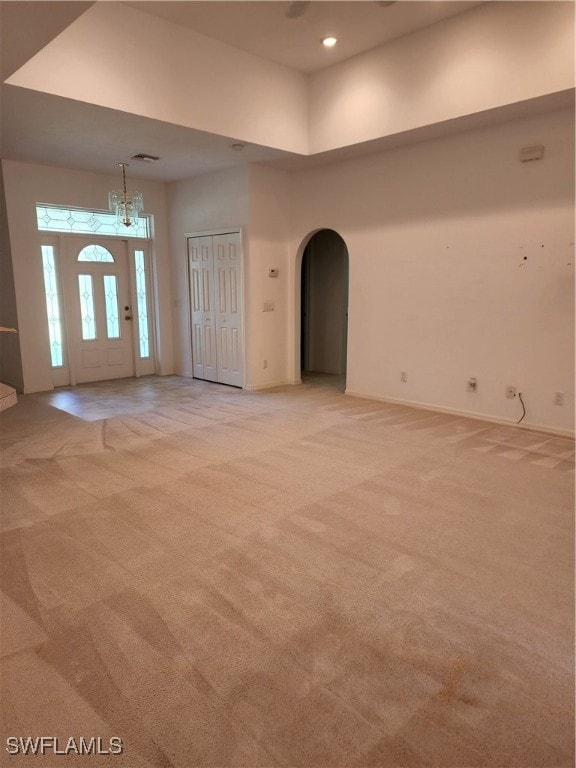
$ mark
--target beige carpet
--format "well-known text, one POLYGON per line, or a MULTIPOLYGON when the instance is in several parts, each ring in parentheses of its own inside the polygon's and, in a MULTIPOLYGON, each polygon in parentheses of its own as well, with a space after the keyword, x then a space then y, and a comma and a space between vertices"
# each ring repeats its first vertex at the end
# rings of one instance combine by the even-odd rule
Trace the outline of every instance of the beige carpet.
POLYGON ((2 416, 2 733, 0 766, 120 766, 124 768, 221 766, 330 768, 410 766, 531 768, 574 765, 574 613, 573 442, 530 431, 346 397, 329 377, 281 391, 255 394, 186 379, 154 377, 84 386, 51 394, 24 396, 2 416), (7 754, 6 737, 55 736, 62 751, 71 737, 122 738, 122 755, 80 756, 7 754))

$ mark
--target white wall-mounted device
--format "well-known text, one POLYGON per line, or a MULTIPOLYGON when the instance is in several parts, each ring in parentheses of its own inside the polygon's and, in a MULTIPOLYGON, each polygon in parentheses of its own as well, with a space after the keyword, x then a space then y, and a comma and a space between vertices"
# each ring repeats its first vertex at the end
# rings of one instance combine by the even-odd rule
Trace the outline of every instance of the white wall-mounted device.
POLYGON ((542 159, 544 155, 544 145, 537 145, 535 146, 531 146, 525 147, 521 149, 519 154, 519 158, 521 162, 528 162, 542 159))

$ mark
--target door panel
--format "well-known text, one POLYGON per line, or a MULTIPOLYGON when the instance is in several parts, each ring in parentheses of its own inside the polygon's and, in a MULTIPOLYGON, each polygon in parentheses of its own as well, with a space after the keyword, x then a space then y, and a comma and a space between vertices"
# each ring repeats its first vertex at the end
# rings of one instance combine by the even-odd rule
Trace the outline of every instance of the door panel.
POLYGON ((134 376, 133 331, 127 249, 124 241, 107 238, 103 240, 74 238, 66 242, 63 277, 72 383, 79 383, 134 376))
POLYGON ((192 333, 193 357, 193 376, 204 379, 203 356, 203 313, 202 290, 202 277, 200 257, 200 248, 201 242, 199 238, 189 238, 188 243, 189 273, 190 305, 192 333))
POLYGON ((217 381, 217 372, 214 315, 212 311, 213 301, 213 283, 212 276, 213 262, 211 237, 198 237, 188 239, 189 257, 190 289, 190 299, 192 319, 193 363, 193 375, 197 378, 213 381, 217 381))
POLYGON ((220 330, 220 336, 218 381, 231 385, 242 386, 243 372, 243 362, 240 343, 241 338, 242 318, 240 310, 241 304, 241 268, 239 235, 235 233, 214 236, 215 264, 218 273, 219 301, 217 323, 220 330))
POLYGON ((226 269, 222 267, 218 267, 218 296, 219 300, 218 311, 222 314, 227 312, 227 295, 226 284, 227 280, 226 269))

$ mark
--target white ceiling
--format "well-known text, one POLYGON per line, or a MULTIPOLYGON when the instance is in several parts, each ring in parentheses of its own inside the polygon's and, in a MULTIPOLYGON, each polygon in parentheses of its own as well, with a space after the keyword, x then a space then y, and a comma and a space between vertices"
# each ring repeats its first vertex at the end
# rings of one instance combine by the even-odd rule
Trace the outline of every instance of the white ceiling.
MULTIPOLYGON (((306 159, 268 148, 249 145, 240 153, 232 151, 233 137, 216 136, 158 121, 3 84, 1 119, 2 157, 102 172, 115 172, 117 163, 140 151, 161 157, 154 166, 131 161, 131 176, 171 181, 247 162, 274 161, 289 167, 291 162, 306 163, 306 159)), ((318 69, 332 63, 480 4, 476 2, 408 2, 404 0, 385 8, 371 0, 342 1, 320 0, 306 4, 305 12, 297 19, 286 18, 290 3, 278 0, 224 2, 212 0, 208 2, 132 2, 128 4, 266 58, 306 71, 318 69), (332 51, 324 49, 317 41, 328 32, 340 37, 340 45, 332 51)), ((39 2, 0 2, 3 80, 44 46, 92 3, 43 1, 39 2)))
POLYGON ((115 173, 119 161, 127 161, 130 165, 129 175, 163 181, 183 179, 195 175, 250 162, 259 162, 289 157, 290 153, 249 144, 240 152, 233 150, 231 139, 136 115, 11 86, 3 86, 2 133, 3 156, 11 159, 91 170, 100 170, 115 173), (140 152, 160 157, 158 162, 151 164, 129 158, 140 152))
POLYGON ((93 4, 93 2, 65 1, 26 0, 26 1, 9 0, 0 3, 0 69, 3 81, 45 46, 93 4))
POLYGON ((261 57, 303 72, 310 73, 344 60, 377 46, 477 6, 481 2, 422 0, 401 0, 391 5, 375 0, 321 0, 293 3, 282 0, 252 0, 244 3, 237 0, 183 2, 145 0, 145 2, 131 1, 125 4, 179 25, 191 28, 198 32, 261 57), (325 36, 336 36, 339 42, 335 48, 327 49, 319 43, 325 36), (296 18, 287 17, 292 9, 301 14, 296 18))

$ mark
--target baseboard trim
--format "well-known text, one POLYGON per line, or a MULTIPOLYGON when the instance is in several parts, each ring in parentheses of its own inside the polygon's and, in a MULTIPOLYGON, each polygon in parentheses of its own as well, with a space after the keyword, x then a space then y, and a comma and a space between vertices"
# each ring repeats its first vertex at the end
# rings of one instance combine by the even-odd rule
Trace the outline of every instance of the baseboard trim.
POLYGON ((508 420, 498 417, 473 412, 454 409, 389 397, 370 395, 346 389, 344 394, 366 400, 385 402, 406 406, 437 413, 440 413, 479 420, 515 428, 540 432, 556 436, 575 439, 575 431, 558 429, 556 428, 523 422, 519 424, 514 421, 508 420))
MULTIPOLYGON (((269 383, 258 385, 246 385, 242 388, 247 391, 263 391, 280 387, 291 386, 296 382, 292 382, 284 380, 274 383, 269 383)), ((300 383, 299 381, 295 383, 300 383)))

